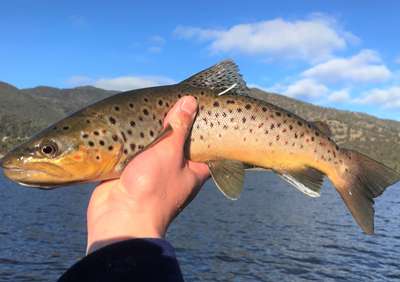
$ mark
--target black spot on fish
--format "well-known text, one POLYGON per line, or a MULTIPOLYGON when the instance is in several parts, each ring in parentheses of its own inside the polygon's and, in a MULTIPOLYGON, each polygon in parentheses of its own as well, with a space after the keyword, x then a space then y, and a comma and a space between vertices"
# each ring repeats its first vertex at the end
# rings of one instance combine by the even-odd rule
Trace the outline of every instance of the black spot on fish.
POLYGON ((294 136, 297 140, 298 137, 298 134, 296 132, 294 136))
POLYGON ((154 132, 151 130, 150 129, 149 133, 152 138, 154 136, 154 132))
POLYGON ((143 114, 147 116, 149 115, 149 111, 147 109, 143 109, 143 114))
POLYGON ((204 91, 202 91, 199 93, 203 96, 204 95, 204 91))
POLYGON ((265 112, 267 111, 267 108, 266 107, 262 107, 262 111, 265 112))
POLYGON ((221 138, 223 136, 220 134, 218 134, 218 137, 221 138))
POLYGON ((232 118, 234 117, 230 118, 230 122, 234 122, 234 118, 232 118))
POLYGON ((136 145, 132 143, 130 145, 131 150, 134 151, 135 151, 136 145))
POLYGON ((88 144, 91 148, 92 147, 95 145, 93 141, 89 141, 88 144))
POLYGON ((130 123, 131 127, 135 127, 136 125, 135 121, 130 121, 130 123))
POLYGON ((128 154, 128 150, 126 149, 123 150, 123 151, 126 156, 128 154))
POLYGON ((148 98, 145 97, 144 100, 144 102, 148 103, 146 102, 148 102, 148 98))
POLYGON ((243 124, 244 123, 246 122, 246 118, 244 116, 242 119, 243 124))
POLYGON ((127 131, 128 135, 132 135, 132 130, 128 129, 127 131))
POLYGON ((115 105, 114 110, 118 112, 120 111, 120 108, 117 106, 116 107, 115 105))
POLYGON ((291 125, 289 125, 289 129, 292 130, 293 128, 293 126, 291 125))
POLYGON ((102 147, 103 146, 105 145, 105 142, 102 140, 100 140, 99 143, 102 147))
POLYGON ((215 117, 219 117, 219 113, 215 113, 215 117))
POLYGON ((110 123, 114 125, 115 123, 116 125, 116 119, 113 117, 109 117, 109 119, 110 123))
POLYGON ((112 137, 113 141, 116 141, 114 142, 118 141, 118 136, 117 135, 113 135, 112 137))
POLYGON ((89 135, 85 133, 85 134, 82 135, 82 137, 86 139, 87 137, 88 139, 89 135))
POLYGON ((251 109, 251 105, 250 104, 246 104, 245 107, 248 111, 249 110, 251 109))
POLYGON ((237 112, 240 113, 242 112, 242 109, 241 108, 237 108, 237 112))
POLYGON ((279 141, 280 140, 280 136, 278 134, 276 137, 276 141, 279 141))
POLYGON ((152 116, 153 121, 154 120, 156 119, 156 115, 154 113, 152 116))
POLYGON ((228 126, 227 125, 223 125, 223 129, 228 129, 228 126))
POLYGON ((233 100, 227 100, 226 103, 229 104, 235 104, 235 101, 233 100))
POLYGON ((143 121, 143 117, 141 116, 138 117, 139 121, 143 121))
POLYGON ((302 122, 298 121, 297 120, 297 124, 300 126, 302 126, 302 122))
POLYGON ((204 139, 203 135, 200 135, 200 140, 203 140, 204 139))
POLYGON ((274 113, 278 116, 281 116, 281 113, 280 112, 276 112, 274 113))
POLYGON ((249 132, 252 133, 253 131, 252 127, 251 129, 250 127, 249 132))
POLYGON ((94 131, 93 133, 94 135, 99 136, 99 132, 98 131, 94 131))
POLYGON ((100 156, 97 155, 96 158, 96 160, 100 160, 100 156))
POLYGON ((91 122, 88 118, 86 121, 87 124, 90 124, 91 122))
POLYGON ((166 101, 165 105, 168 109, 169 106, 169 103, 167 102, 166 101))
POLYGON ((231 109, 228 110, 230 114, 231 113, 234 111, 231 109))
POLYGON ((265 134, 268 135, 269 133, 269 131, 267 130, 265 130, 265 134))
POLYGON ((178 94, 177 97, 180 98, 183 96, 180 94, 178 94))
POLYGON ((145 136, 143 132, 140 132, 140 137, 143 138, 145 137, 143 136, 145 136))
MULTIPOLYGON (((214 125, 211 121, 210 124, 211 129, 214 125)), ((199 125, 197 125, 197 129, 199 129, 199 125)))
POLYGON ((145 149, 144 148, 144 145, 138 145, 138 149, 141 150, 145 149))
POLYGON ((163 124, 162 120, 159 120, 158 122, 161 127, 163 124))
POLYGON ((309 124, 307 124, 308 128, 311 128, 311 124, 307 123, 309 124))
POLYGON ((210 115, 213 113, 211 111, 207 111, 207 114, 210 115))
POLYGON ((339 146, 337 145, 335 147, 337 152, 338 150, 339 152, 339 146))
POLYGON ((291 117, 293 116, 289 113, 287 113, 287 117, 291 117))
POLYGON ((223 117, 226 117, 227 115, 224 111, 222 114, 223 117))
POLYGON ((68 130, 69 128, 69 126, 65 126, 64 125, 63 130, 68 130))
POLYGON ((313 143, 315 140, 315 139, 312 135, 311 140, 313 143))
POLYGON ((161 106, 163 105, 163 101, 161 99, 158 101, 158 105, 161 106))
POLYGON ((123 139, 124 142, 128 141, 127 140, 125 133, 122 131, 121 130, 121 135, 123 139))
POLYGON ((134 108, 134 104, 133 103, 129 103, 129 106, 131 109, 134 108))
POLYGON ((275 127, 276 126, 272 123, 270 127, 270 128, 272 131, 275 127))
POLYGON ((218 101, 215 101, 213 104, 214 107, 219 107, 220 105, 218 101))
POLYGON ((110 151, 114 150, 113 149, 113 146, 109 146, 108 149, 110 151))
POLYGON ((315 134, 317 136, 319 136, 320 135, 318 131, 316 131, 315 134))
POLYGON ((251 117, 251 120, 255 120, 256 118, 253 114, 251 117))

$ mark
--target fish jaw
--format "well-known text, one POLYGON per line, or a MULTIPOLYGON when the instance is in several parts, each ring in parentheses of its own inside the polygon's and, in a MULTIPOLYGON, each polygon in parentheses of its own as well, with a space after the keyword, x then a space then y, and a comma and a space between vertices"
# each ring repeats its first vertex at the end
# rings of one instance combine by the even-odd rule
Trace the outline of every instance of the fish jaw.
POLYGON ((55 187, 74 183, 91 182, 106 179, 110 179, 118 177, 118 173, 115 172, 115 168, 120 158, 113 155, 102 154, 102 160, 100 163, 92 151, 83 146, 79 146, 79 148, 55 160, 45 159, 36 159, 33 157, 26 157, 11 153, 5 156, 0 164, 4 171, 4 175, 11 180, 24 186, 35 187, 46 189, 57 188, 55 187))
POLYGON ((16 157, 10 154, 4 157, 0 165, 3 169, 5 176, 11 180, 26 186, 51 186, 52 184, 56 184, 56 182, 62 181, 71 176, 72 175, 63 169, 63 168, 51 163, 43 162, 30 162, 27 160, 33 158, 28 158, 16 157))

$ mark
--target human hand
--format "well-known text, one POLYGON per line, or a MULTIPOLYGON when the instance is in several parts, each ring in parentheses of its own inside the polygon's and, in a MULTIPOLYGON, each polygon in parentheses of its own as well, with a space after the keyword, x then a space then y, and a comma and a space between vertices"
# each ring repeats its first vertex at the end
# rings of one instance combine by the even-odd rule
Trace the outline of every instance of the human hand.
POLYGON ((108 244, 132 238, 163 238, 170 223, 197 194, 201 186, 210 175, 206 164, 193 162, 185 159, 184 152, 184 145, 197 111, 197 103, 193 97, 185 96, 179 100, 169 112, 164 121, 164 125, 170 124, 173 130, 171 134, 137 156, 127 165, 119 179, 104 182, 97 187, 92 194, 87 212, 87 225, 88 231, 87 254, 97 249, 108 244))

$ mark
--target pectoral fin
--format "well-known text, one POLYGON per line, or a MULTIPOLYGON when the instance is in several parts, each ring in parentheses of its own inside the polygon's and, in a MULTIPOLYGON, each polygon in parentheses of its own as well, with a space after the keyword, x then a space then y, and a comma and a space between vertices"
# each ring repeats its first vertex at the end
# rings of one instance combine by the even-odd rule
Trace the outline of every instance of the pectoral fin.
POLYGON ((244 166, 242 162, 233 160, 213 160, 207 162, 213 179, 220 191, 228 198, 232 200, 238 199, 243 188, 244 176, 244 166))

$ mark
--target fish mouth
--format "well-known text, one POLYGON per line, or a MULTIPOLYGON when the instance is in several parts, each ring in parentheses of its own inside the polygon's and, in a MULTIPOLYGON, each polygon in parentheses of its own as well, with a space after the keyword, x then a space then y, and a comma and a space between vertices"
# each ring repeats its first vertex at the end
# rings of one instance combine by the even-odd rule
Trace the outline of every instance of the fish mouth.
POLYGON ((56 188, 56 187, 61 185, 60 182, 64 184, 66 183, 65 178, 72 176, 61 168, 55 165, 46 163, 43 167, 43 163, 37 163, 28 167, 21 167, 13 165, 8 165, 3 162, 0 165, 3 168, 4 174, 7 178, 24 186, 34 187, 46 189, 56 188), (39 168, 41 166, 44 168, 39 168))

